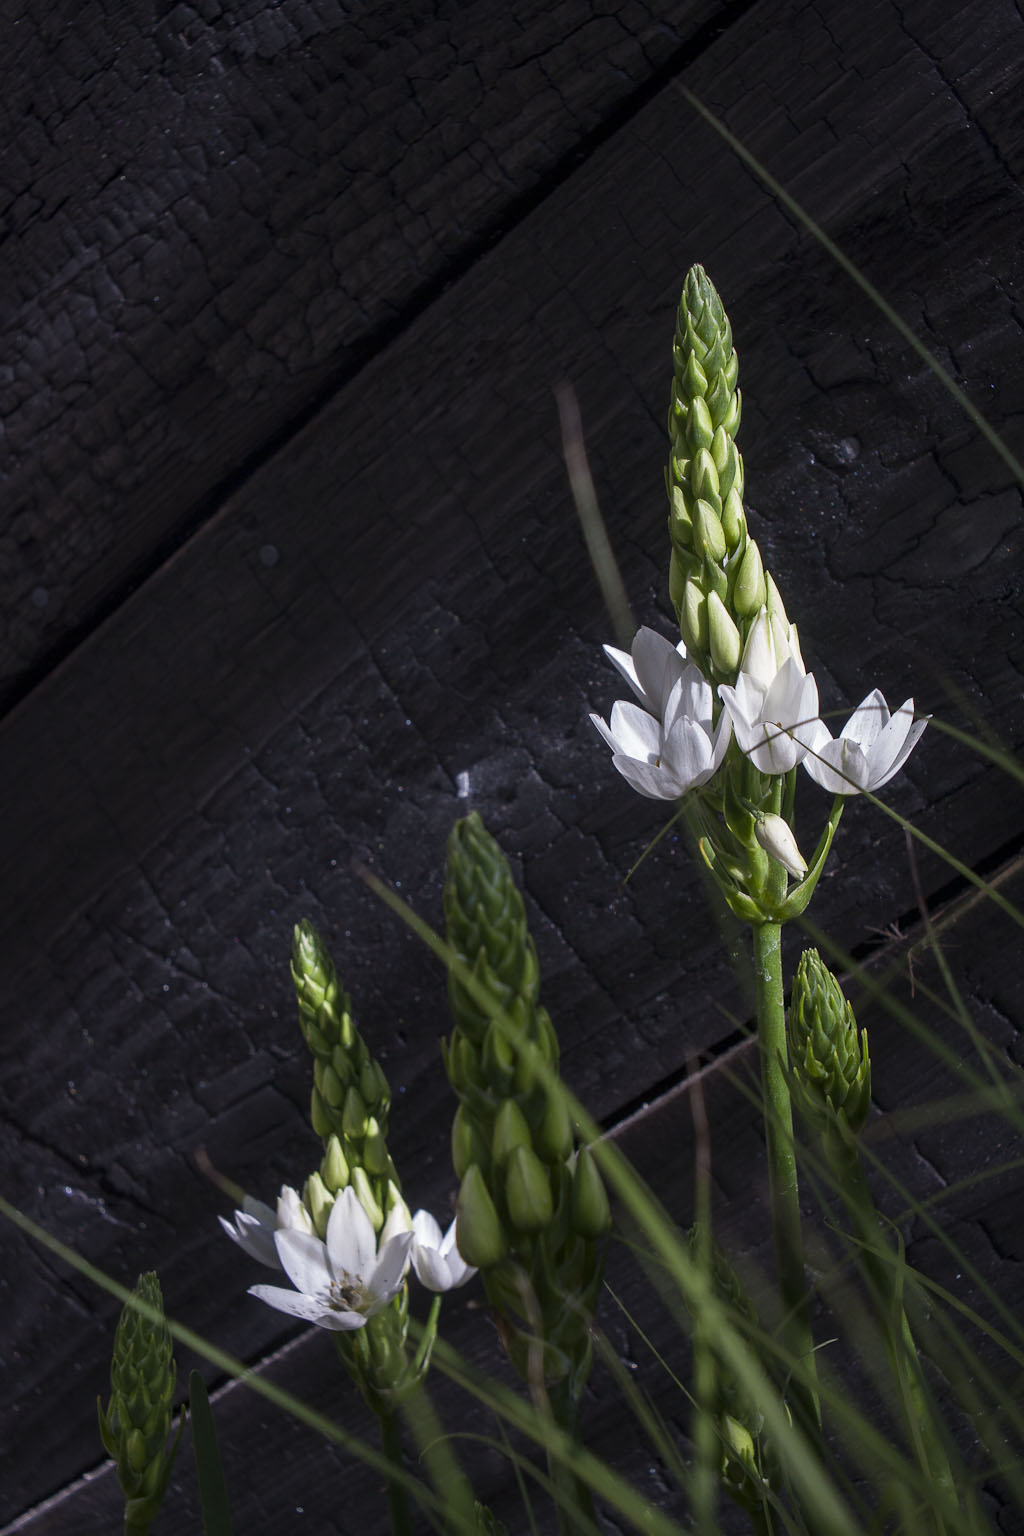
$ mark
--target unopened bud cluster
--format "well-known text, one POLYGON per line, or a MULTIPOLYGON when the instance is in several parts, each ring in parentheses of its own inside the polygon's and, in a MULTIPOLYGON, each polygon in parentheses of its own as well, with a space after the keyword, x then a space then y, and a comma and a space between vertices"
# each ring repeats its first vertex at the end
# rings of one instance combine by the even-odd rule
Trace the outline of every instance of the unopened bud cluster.
MULTIPOLYGON (((401 1194, 401 1183, 386 1143, 391 1093, 384 1073, 355 1026, 349 997, 340 986, 331 956, 313 925, 306 919, 295 927, 291 968, 302 1032, 315 1062, 310 1120, 326 1146, 320 1166, 306 1181, 302 1200, 320 1240, 325 1239, 331 1210, 344 1189, 351 1188, 382 1242, 390 1229, 410 1229, 412 1220, 401 1194)), ((340 1357, 369 1404, 379 1413, 389 1410, 423 1376, 427 1354, 420 1365, 410 1361, 408 1351, 408 1291, 404 1282, 387 1306, 370 1316, 363 1328, 333 1335, 340 1357)))
POLYGON ((670 506, 669 527, 671 539, 670 590, 688 655, 713 682, 734 680, 750 627, 762 607, 777 597, 772 581, 766 577, 758 547, 749 536, 743 504, 743 463, 735 442, 741 415, 741 395, 737 388, 738 366, 730 325, 717 291, 700 266, 693 266, 687 276, 678 312, 673 354, 674 376, 669 419, 670 451, 667 484, 670 506))
POLYGON ((871 1073, 866 1030, 858 1030, 853 1011, 837 981, 813 948, 802 954, 794 982, 789 1017, 789 1042, 793 1072, 799 1090, 797 1100, 808 1119, 832 1143, 837 1132, 841 1142, 858 1135, 867 1120, 871 1099, 871 1073))
POLYGON ((551 1079, 558 1067, 558 1043, 548 1014, 539 1002, 539 968, 522 901, 505 858, 475 812, 454 826, 448 845, 444 902, 448 942, 477 982, 476 996, 451 972, 448 992, 455 1026, 444 1048, 445 1067, 460 1101, 452 1130, 453 1163, 460 1180, 457 1237, 462 1258, 482 1271, 490 1299, 504 1321, 503 1338, 516 1367, 526 1377, 532 1350, 542 1347, 546 1382, 583 1385, 591 1354, 588 1322, 602 1277, 602 1240, 611 1222, 607 1197, 590 1151, 574 1152, 572 1126, 563 1096, 551 1079))
POLYGON ((170 1334, 164 1319, 161 1288, 155 1272, 140 1275, 134 1295, 157 1316, 146 1316, 129 1302, 124 1308, 116 1331, 111 1366, 111 1395, 106 1411, 97 1400, 100 1433, 105 1447, 114 1461, 125 1500, 125 1534, 147 1532, 162 1502, 183 1428, 183 1416, 174 1443, 169 1446, 176 1373, 170 1334))
POLYGON ((320 1169, 307 1181, 303 1198, 322 1240, 333 1201, 343 1188, 352 1185, 378 1233, 400 1194, 400 1182, 388 1151, 386 1137, 391 1096, 386 1077, 354 1024, 349 997, 341 988, 329 952, 313 925, 305 919, 295 927, 291 971, 298 1003, 300 1027, 314 1060, 314 1084, 311 1097, 311 1123, 326 1145, 320 1169))

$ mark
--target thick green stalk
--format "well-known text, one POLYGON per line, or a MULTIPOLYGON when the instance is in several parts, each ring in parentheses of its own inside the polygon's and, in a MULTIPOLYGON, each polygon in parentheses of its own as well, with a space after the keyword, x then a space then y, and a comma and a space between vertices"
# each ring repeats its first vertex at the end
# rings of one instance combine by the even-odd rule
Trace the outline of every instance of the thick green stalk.
POLYGON ((754 969, 773 1238, 780 1293, 784 1314, 783 1338, 796 1363, 791 1402, 809 1431, 821 1420, 817 1394, 813 1338, 810 1323, 803 1252, 792 1107, 788 1077, 788 1056, 781 957, 781 924, 765 923, 754 927, 754 969))
MULTIPOLYGON (((414 1536, 407 1491, 403 1481, 391 1476, 388 1480, 388 1506, 392 1536, 414 1536)), ((397 1415, 391 1411, 379 1414, 382 1448, 390 1464, 399 1472, 404 1471, 404 1466, 397 1415)))

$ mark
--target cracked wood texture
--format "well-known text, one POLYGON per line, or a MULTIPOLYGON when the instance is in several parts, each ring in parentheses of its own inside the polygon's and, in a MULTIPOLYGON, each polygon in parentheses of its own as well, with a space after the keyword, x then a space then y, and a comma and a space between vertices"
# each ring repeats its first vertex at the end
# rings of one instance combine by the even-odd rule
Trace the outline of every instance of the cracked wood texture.
MULTIPOLYGON (((1016 4, 762 1, 706 6, 263 4, 50 5, 33 14, 3 0, 5 137, 3 156, 3 641, 0 1127, 7 1197, 122 1281, 157 1267, 173 1314, 361 1432, 366 1430, 326 1346, 244 1295, 252 1270, 216 1229, 224 1202, 195 1169, 196 1150, 264 1197, 309 1172, 308 1079, 286 969, 292 923, 308 914, 323 931, 395 1092, 392 1145, 411 1202, 443 1212, 451 1196, 441 973, 352 873, 353 859, 378 869, 436 923, 445 838, 454 816, 478 808, 521 875, 568 1080, 688 1221, 693 1137, 682 1079, 694 1055, 723 1050, 750 1015, 741 940, 720 928, 683 843, 668 837, 625 886, 622 881, 663 818, 617 780, 585 717, 618 691, 599 649, 608 632, 566 491, 552 387, 568 377, 579 393, 593 471, 637 618, 669 630, 662 475, 672 319, 686 267, 703 261, 726 301, 740 350, 749 520, 797 622, 827 710, 851 706, 873 685, 1013 751, 1023 741, 1020 490, 1008 468, 903 339, 679 92, 682 85, 714 112, 874 282, 1019 455, 1024 404, 1021 322, 1022 16, 1016 4)), ((35 1536, 112 1528, 120 1506, 93 1424, 118 1306, 9 1230, 0 1251, 0 1522, 35 1536)), ((902 1113, 952 1091, 898 1021, 870 1011, 880 1143, 918 1198, 985 1175, 982 1194, 952 1190, 943 1208, 978 1274, 1021 1307, 1020 1184, 997 1169, 1020 1149, 979 1121, 924 1128, 902 1113)), ((237 1386, 216 1399, 238 1529, 348 1532, 377 1518, 375 1478, 237 1386)), ((1013 781, 936 725, 884 798, 973 869, 1012 881, 1024 818, 1013 781)), ((864 955, 892 923, 914 939, 916 881, 898 825, 862 803, 850 806, 810 915, 842 949, 864 955)), ((949 953, 976 1025, 1017 1062, 1022 991, 1012 927, 971 905, 955 870, 919 849, 920 891, 949 914, 949 953)), ((737 1046, 707 1080, 722 1233, 753 1273, 767 1266, 761 1159, 737 1046)), ((663 1472, 622 1426, 614 1385, 599 1371, 588 1403, 592 1444, 678 1513, 663 1472)), ((687 1415, 623 1324, 606 1315, 609 1337, 684 1437, 687 1415)), ((491 1367, 495 1341, 474 1293, 460 1292, 444 1317, 469 1357, 491 1367)), ((907 1224, 909 1253, 966 1301, 976 1298, 929 1227, 907 1224)), ((481 1456, 478 1485, 514 1530, 523 1525, 505 1465, 481 1456)), ((958 1053, 969 1047, 902 967, 907 1001, 958 1053)), ((185 1461, 173 1480, 167 1524, 198 1525, 185 1461)), ((627 1305, 643 1306, 643 1283, 616 1252, 612 1270, 627 1305)), ((810 785, 802 795, 809 843, 826 805, 810 785)))

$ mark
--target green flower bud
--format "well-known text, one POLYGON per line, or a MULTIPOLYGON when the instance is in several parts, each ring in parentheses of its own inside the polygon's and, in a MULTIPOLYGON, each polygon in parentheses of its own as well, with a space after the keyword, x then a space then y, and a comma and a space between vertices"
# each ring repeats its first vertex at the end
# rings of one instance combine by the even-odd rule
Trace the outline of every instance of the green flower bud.
POLYGON ((345 1096, 345 1089, 341 1080, 331 1064, 322 1064, 318 1060, 315 1071, 315 1079, 321 1096, 326 1106, 331 1109, 338 1109, 342 1106, 345 1096))
POLYGON ((746 520, 739 491, 734 486, 727 494, 723 503, 722 518, 723 531, 729 552, 733 553, 741 547, 747 535, 746 520))
POLYGON ((479 1166, 473 1163, 467 1170, 462 1180, 456 1206, 456 1241, 459 1252, 467 1264, 485 1271, 500 1262, 507 1252, 507 1244, 498 1215, 479 1166))
POLYGON ((547 1171, 529 1145, 519 1145, 514 1148, 508 1162, 505 1184, 505 1195, 510 1218, 514 1227, 522 1233, 538 1232, 549 1226, 553 1215, 553 1206, 550 1183, 547 1171))
POLYGON ((385 1139, 382 1134, 375 1118, 371 1116, 367 1122, 367 1129, 362 1149, 362 1161, 367 1173, 374 1177, 382 1177, 394 1171, 385 1139))
POLYGON ((184 1416, 180 1415, 177 1436, 169 1447, 176 1375, 170 1334, 164 1319, 161 1289, 156 1273, 140 1275, 134 1294, 156 1317, 145 1316, 129 1302, 123 1309, 115 1336, 111 1368, 111 1396, 105 1411, 99 1398, 97 1404, 100 1434, 107 1452, 114 1459, 126 1506, 126 1530, 146 1531, 159 1510, 181 1438, 184 1416))
POLYGON ((694 656, 705 655, 708 644, 708 626, 706 602, 706 595, 697 581, 688 578, 685 583, 680 614, 681 635, 688 652, 694 656))
POLYGON ((502 1104, 495 1119, 492 1137, 491 1154, 495 1163, 501 1165, 507 1161, 516 1147, 531 1144, 531 1135, 529 1126, 517 1102, 513 1099, 506 1099, 502 1104))
POLYGON ((834 976, 823 963, 815 949, 803 952, 794 982, 789 1018, 792 1068, 800 1090, 798 1100, 811 1122, 823 1131, 844 1123, 856 1137, 864 1126, 870 1109, 871 1091, 870 1063, 866 1030, 858 1031, 853 1011, 834 976))
POLYGON ((716 675, 734 677, 739 666, 742 645, 739 631, 718 594, 713 591, 708 596, 707 607, 708 631, 711 659, 716 675))
POLYGON ((606 1234, 611 1225, 611 1212, 604 1184, 589 1147, 582 1147, 578 1153, 573 1174, 571 1209, 572 1225, 576 1232, 586 1239, 595 1240, 606 1234))
POLYGON ((366 1134, 368 1117, 366 1107, 356 1087, 351 1085, 345 1093, 342 1115, 342 1125, 345 1136, 354 1142, 360 1142, 366 1134))
POLYGON ((477 1126, 475 1119, 468 1111, 465 1105, 460 1104, 454 1117, 452 1129, 452 1162, 457 1177, 461 1180, 471 1164, 477 1163, 486 1168, 489 1164, 489 1154, 487 1145, 477 1126))
POLYGON ((347 1185, 351 1174, 342 1150, 341 1143, 336 1135, 331 1135, 328 1140, 325 1155, 321 1163, 320 1175, 326 1188, 336 1197, 347 1185))
POLYGON ((378 1234, 384 1222, 384 1214, 365 1169, 357 1165, 351 1172, 351 1185, 368 1216, 375 1230, 378 1234))
POLYGON ((509 1032, 503 1020, 493 1020, 485 1034, 481 1060, 484 1078, 493 1091, 504 1096, 513 1090, 518 1053, 509 1037, 509 1032))
POLYGON ((532 1142, 534 1149, 542 1159, 551 1163, 563 1163, 571 1154, 573 1137, 572 1124, 564 1094, 553 1091, 545 1094, 544 1114, 534 1132, 532 1142))
POLYGON ((741 618, 754 618, 765 602, 767 590, 761 557, 757 544, 749 540, 737 570, 732 597, 732 609, 741 618))
POLYGON ((326 1186, 318 1172, 314 1172, 307 1180, 303 1192, 303 1202, 309 1211, 316 1231, 321 1241, 325 1240, 328 1220, 334 1201, 334 1196, 326 1186))
POLYGON ((311 1093, 310 1115, 311 1123, 315 1133, 325 1140, 332 1134, 334 1120, 315 1083, 311 1093))

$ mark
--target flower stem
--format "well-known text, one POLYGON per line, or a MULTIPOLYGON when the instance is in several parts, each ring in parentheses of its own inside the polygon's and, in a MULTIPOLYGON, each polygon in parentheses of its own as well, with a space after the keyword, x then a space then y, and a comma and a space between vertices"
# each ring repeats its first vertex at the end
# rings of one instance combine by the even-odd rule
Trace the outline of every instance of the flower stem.
POLYGON ((754 926, 754 970, 773 1240, 784 1317, 782 1337, 795 1363, 791 1398, 794 1409, 811 1432, 821 1423, 804 1264, 792 1109, 788 1077, 788 1057, 781 958, 781 926, 774 922, 754 926))
MULTIPOLYGON (((394 1478, 388 1478, 388 1506, 392 1536, 412 1536, 412 1525, 407 1491, 402 1482, 394 1478)), ((397 1414, 387 1411, 379 1414, 382 1449, 392 1466, 401 1471, 404 1465, 397 1414)))

